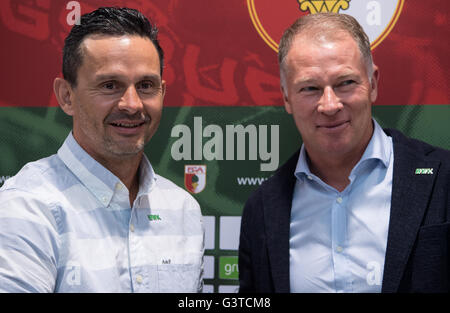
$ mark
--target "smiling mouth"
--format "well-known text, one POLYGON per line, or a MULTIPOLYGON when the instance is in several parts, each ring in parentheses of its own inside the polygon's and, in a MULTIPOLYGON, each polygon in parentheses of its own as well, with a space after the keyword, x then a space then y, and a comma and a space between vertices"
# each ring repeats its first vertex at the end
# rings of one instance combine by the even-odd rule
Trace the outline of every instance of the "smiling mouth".
POLYGON ((120 121, 107 123, 111 126, 115 133, 121 136, 125 136, 128 137, 132 136, 141 135, 144 128, 143 128, 146 123, 147 122, 140 120, 142 121, 120 121))
POLYGON ((131 128, 135 128, 143 125, 146 122, 139 122, 135 123, 111 123, 109 124, 115 127, 131 128))
POLYGON ((335 123, 331 124, 319 125, 316 127, 321 128, 327 130, 333 131, 335 130, 339 130, 345 128, 349 123, 349 121, 344 121, 342 122, 335 123))

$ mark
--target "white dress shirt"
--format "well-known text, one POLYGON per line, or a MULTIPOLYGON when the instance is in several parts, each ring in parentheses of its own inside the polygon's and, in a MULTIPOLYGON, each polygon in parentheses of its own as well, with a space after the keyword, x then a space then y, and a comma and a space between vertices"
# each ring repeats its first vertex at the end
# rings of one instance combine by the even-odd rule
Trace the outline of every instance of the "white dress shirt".
POLYGON ((0 291, 7 292, 197 292, 202 290, 204 234, 200 207, 192 196, 165 178, 155 174, 148 159, 144 156, 139 168, 140 182, 139 191, 132 207, 130 207, 128 190, 118 178, 96 161, 80 147, 70 133, 56 155, 26 164, 17 175, 6 181, 0 192, 0 291))

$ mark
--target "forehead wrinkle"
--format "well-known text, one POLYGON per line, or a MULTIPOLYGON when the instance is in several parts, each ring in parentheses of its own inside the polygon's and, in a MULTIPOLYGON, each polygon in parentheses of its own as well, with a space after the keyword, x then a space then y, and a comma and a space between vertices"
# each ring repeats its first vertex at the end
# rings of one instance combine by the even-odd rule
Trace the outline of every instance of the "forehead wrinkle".
MULTIPOLYGON (((148 54, 154 54, 159 63, 159 59, 158 54, 152 42, 147 38, 136 36, 90 36, 85 38, 80 45, 84 54, 88 54, 98 59, 107 60, 116 57, 121 57, 125 54, 135 53, 131 57, 142 57, 143 50, 153 50, 148 54), (149 46, 139 50, 132 50, 133 44, 132 40, 142 40, 147 42, 149 46), (104 44, 98 43, 105 40, 104 44), (91 46, 95 46, 95 53, 93 52, 94 48, 91 46)), ((120 59, 125 61, 131 58, 121 58, 120 59)), ((146 55, 146 59, 148 59, 146 55)))
POLYGON ((363 56, 356 41, 347 31, 341 30, 337 30, 336 32, 326 31, 322 33, 317 30, 312 30, 311 32, 307 32, 304 30, 294 37, 287 52, 285 58, 285 62, 288 58, 290 54, 291 56, 293 50, 298 51, 303 51, 304 47, 313 48, 322 50, 323 48, 327 49, 332 50, 335 45, 340 43, 344 39, 349 39, 353 43, 356 48, 354 52, 360 56, 363 60, 363 56))
POLYGON ((126 78, 130 69, 137 73, 136 77, 140 77, 140 79, 157 79, 161 81, 159 65, 159 60, 156 50, 150 40, 137 36, 121 36, 117 37, 103 36, 89 36, 83 41, 79 47, 82 55, 82 61, 80 69, 87 63, 90 69, 89 72, 97 78, 107 78, 108 75, 112 78, 126 78), (137 51, 131 48, 133 38, 148 40, 149 48, 155 51, 146 53, 141 50, 137 51), (96 40, 109 40, 104 44, 100 43, 96 40), (151 57, 152 53, 156 56, 155 60, 151 57), (142 66, 142 72, 138 72, 142 66), (120 47, 123 43, 123 48, 120 47), (118 49, 116 43, 119 45, 118 49))

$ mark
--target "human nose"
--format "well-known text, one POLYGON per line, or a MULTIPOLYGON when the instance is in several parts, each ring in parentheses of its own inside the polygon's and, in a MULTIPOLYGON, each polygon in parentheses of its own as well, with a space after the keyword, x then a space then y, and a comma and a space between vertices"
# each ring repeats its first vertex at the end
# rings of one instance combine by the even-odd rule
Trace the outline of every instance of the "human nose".
POLYGON ((340 100, 336 95, 332 87, 327 86, 324 90, 324 91, 319 101, 318 110, 319 113, 323 113, 327 115, 333 115, 335 114, 343 108, 343 105, 340 100))
POLYGON ((143 104, 135 87, 136 86, 130 86, 130 87, 126 89, 118 104, 119 109, 122 110, 126 111, 131 114, 133 114, 142 110, 143 106, 143 104))

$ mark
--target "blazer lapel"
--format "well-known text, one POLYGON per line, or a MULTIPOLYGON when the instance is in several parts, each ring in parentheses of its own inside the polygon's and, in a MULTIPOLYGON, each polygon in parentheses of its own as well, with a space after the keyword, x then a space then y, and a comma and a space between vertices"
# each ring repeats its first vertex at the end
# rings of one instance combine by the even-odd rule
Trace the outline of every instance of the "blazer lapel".
POLYGON ((397 292, 402 277, 426 210, 436 175, 439 168, 440 162, 432 159, 428 159, 425 155, 418 155, 418 151, 410 149, 405 143, 406 137, 396 132, 386 131, 392 133, 394 150, 394 162, 391 207, 389 227, 383 278, 382 291, 388 293, 397 292))
POLYGON ((290 291, 289 270, 289 246, 290 218, 292 198, 295 181, 294 171, 299 157, 299 151, 297 151, 280 169, 274 176, 274 178, 264 191, 264 215, 268 251, 275 292, 281 292, 286 293, 290 291))

